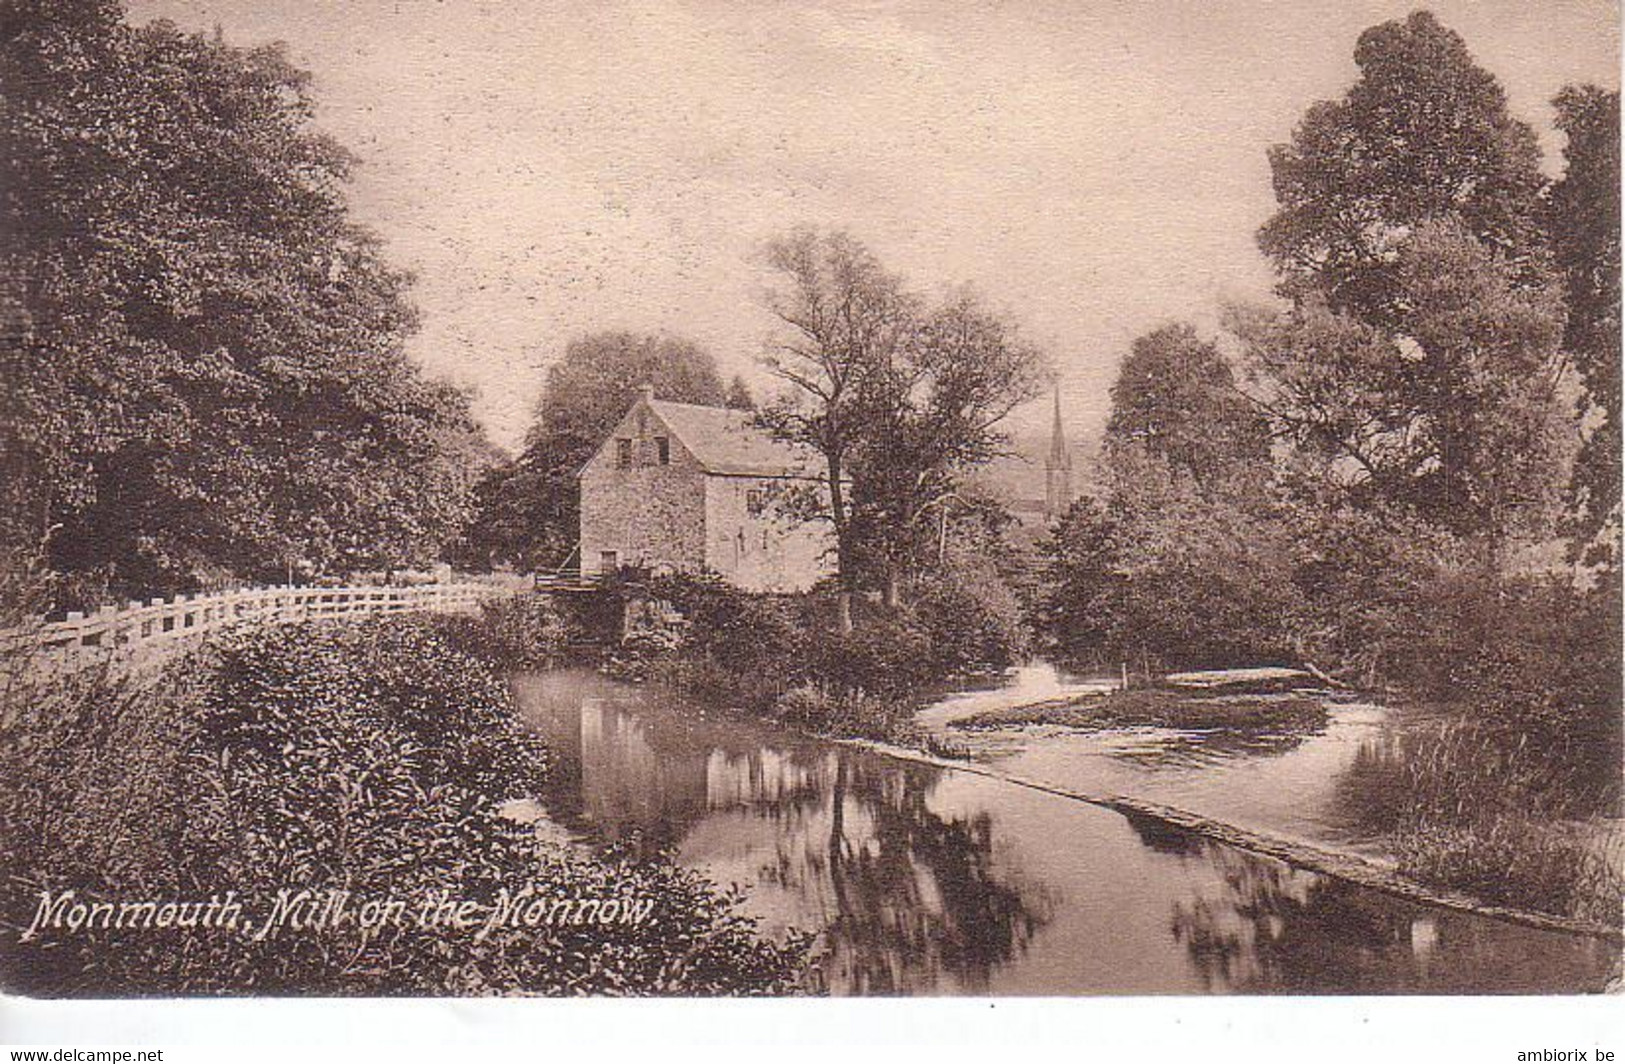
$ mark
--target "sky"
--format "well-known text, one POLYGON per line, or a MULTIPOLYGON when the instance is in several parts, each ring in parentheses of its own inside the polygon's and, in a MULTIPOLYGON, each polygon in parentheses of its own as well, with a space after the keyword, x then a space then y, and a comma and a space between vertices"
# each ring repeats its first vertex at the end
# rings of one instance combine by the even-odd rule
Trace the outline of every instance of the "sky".
MULTIPOLYGON (((480 2, 476 0, 129 0, 132 22, 161 18, 244 45, 281 41, 314 78, 319 124, 358 155, 352 214, 383 237, 389 260, 413 271, 424 324, 410 351, 430 372, 473 390, 475 412, 498 445, 518 446, 550 365, 573 336, 609 328, 685 335, 764 390, 758 359, 773 326, 762 299, 772 279, 760 251, 767 240, 802 225, 850 231, 926 297, 969 285, 1048 353, 1058 372, 1070 431, 1087 438, 1104 424, 1117 365, 1134 337, 1176 318, 1213 333, 1225 302, 1267 299, 1272 278, 1252 236, 1274 208, 1266 156, 1315 100, 1340 97, 1356 77, 1351 51, 1363 28, 1408 14, 1417 4, 1382 0, 1030 0, 1026 2, 480 2)), ((1554 174, 1563 148, 1548 102, 1565 83, 1619 84, 1619 8, 1603 0, 1443 0, 1429 6, 1506 88, 1512 113, 1537 127, 1554 174)), ((1020 413, 1018 430, 1046 423, 1045 402, 1020 413)))

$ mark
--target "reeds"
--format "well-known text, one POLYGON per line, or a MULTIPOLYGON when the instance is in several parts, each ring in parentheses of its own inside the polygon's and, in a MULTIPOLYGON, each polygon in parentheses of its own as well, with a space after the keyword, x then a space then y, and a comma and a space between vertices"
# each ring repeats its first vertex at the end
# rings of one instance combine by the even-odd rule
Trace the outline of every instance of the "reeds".
POLYGON ((1485 900, 1560 915, 1619 925, 1625 880, 1620 867, 1625 838, 1618 815, 1618 790, 1593 783, 1563 752, 1480 722, 1457 718, 1415 723, 1383 741, 1363 746, 1344 784, 1345 801, 1365 827, 1389 838, 1403 871, 1421 880, 1464 890, 1485 900))

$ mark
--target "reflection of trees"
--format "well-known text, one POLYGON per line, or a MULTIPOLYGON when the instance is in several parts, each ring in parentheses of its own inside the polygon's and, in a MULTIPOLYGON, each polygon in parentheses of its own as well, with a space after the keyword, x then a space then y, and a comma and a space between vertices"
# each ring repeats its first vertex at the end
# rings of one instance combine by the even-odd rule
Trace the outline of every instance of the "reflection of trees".
POLYGON ((1200 856, 1208 846, 1207 840, 1191 831, 1176 827, 1158 818, 1124 809, 1118 809, 1119 813, 1148 848, 1155 852, 1181 857, 1200 856))
POLYGON ((1381 993, 1600 988, 1610 970, 1606 952, 1581 936, 1542 934, 1467 915, 1411 904, 1334 878, 1316 875, 1203 840, 1199 841, 1222 884, 1222 894, 1175 904, 1171 928, 1209 988, 1258 993, 1381 993))
POLYGON ((904 766, 838 754, 832 789, 826 872, 834 900, 836 913, 827 933, 832 955, 855 993, 883 993, 935 986, 942 971, 953 975, 970 991, 986 990, 992 970, 1024 951, 1034 932, 1048 920, 1047 899, 998 878, 994 867, 992 819, 983 812, 964 819, 939 817, 926 804, 940 771, 926 766, 904 766), (867 821, 867 833, 849 821, 849 808, 867 821))
POLYGON ((1275 861, 1260 859, 1221 845, 1202 843, 1224 887, 1221 897, 1175 904, 1173 928, 1208 987, 1256 992, 1309 992, 1313 991, 1394 992, 1412 986, 1420 969, 1412 952, 1413 907, 1339 880, 1303 872, 1275 861))
POLYGON ((527 692, 534 719, 556 754, 545 804, 551 816, 636 854, 672 848, 696 832, 708 832, 717 852, 771 853, 754 871, 760 884, 780 887, 797 900, 802 918, 824 917, 834 983, 854 993, 881 993, 936 989, 945 975, 971 991, 987 989, 992 970, 1018 956, 1049 917, 1049 900, 995 865, 993 820, 985 813, 955 818, 934 813, 927 802, 942 772, 795 737, 735 720, 706 720, 613 692, 579 691, 557 683, 558 691, 533 688, 527 692))

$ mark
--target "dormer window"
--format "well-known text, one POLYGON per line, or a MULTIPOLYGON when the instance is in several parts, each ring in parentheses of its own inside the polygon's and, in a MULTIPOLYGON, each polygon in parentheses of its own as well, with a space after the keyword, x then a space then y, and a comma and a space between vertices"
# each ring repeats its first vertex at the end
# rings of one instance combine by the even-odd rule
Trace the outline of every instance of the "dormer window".
POLYGON ((632 440, 627 438, 617 439, 616 465, 617 469, 629 469, 632 465, 632 440))
POLYGON ((656 437, 655 441, 657 452, 658 465, 670 465, 670 442, 668 437, 656 437))

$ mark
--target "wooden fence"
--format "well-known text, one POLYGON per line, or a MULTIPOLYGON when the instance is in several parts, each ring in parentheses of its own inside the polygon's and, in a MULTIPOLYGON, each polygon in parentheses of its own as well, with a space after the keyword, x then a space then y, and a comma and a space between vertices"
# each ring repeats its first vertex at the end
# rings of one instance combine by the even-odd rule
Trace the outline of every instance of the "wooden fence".
POLYGON ((77 667, 110 658, 141 664, 162 659, 198 638, 239 625, 277 625, 313 619, 424 611, 445 613, 474 612, 483 602, 515 592, 512 583, 467 581, 406 586, 290 587, 255 588, 129 603, 123 607, 108 606, 90 614, 68 613, 65 620, 34 624, 0 632, 0 651, 8 655, 28 655, 44 667, 77 667))

